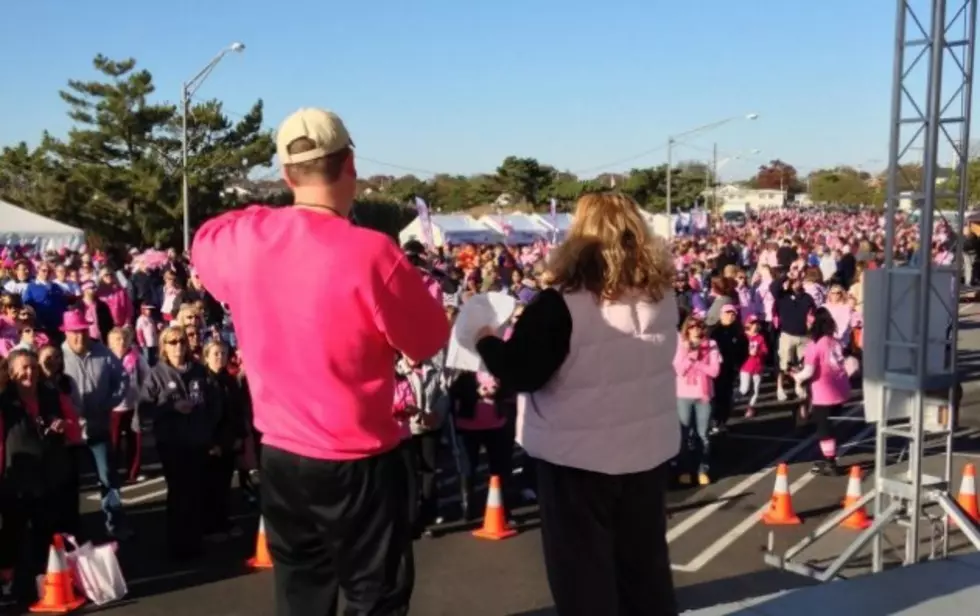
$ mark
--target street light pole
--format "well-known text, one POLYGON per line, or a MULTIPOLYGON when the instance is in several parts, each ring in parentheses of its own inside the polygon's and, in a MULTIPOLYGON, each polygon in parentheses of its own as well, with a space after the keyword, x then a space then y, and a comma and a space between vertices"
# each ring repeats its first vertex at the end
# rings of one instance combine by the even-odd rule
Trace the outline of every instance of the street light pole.
POLYGON ((668 137, 667 146, 666 192, 666 212, 668 224, 668 239, 673 235, 672 208, 672 150, 674 142, 674 137, 668 137))
POLYGON ((190 220, 188 168, 188 130, 187 121, 189 102, 188 88, 186 83, 183 83, 181 91, 182 127, 181 149, 182 153, 181 163, 182 167, 182 193, 183 227, 183 252, 188 253, 190 246, 190 220))
POLYGON ((222 50, 200 71, 192 78, 181 85, 181 112, 182 118, 181 141, 182 202, 183 216, 183 249, 186 254, 190 248, 190 202, 188 168, 188 117, 191 99, 194 93, 204 82, 213 70, 229 52, 244 52, 245 44, 236 41, 222 50))
POLYGON ((712 209, 716 210, 718 209, 717 198, 718 174, 718 154, 717 141, 713 145, 712 179, 712 209))

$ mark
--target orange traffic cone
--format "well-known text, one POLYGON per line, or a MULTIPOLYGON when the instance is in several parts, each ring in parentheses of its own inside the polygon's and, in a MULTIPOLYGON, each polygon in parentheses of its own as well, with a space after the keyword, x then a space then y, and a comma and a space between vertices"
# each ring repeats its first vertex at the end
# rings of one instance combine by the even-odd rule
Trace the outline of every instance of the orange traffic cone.
POLYGON ((260 518, 260 522, 257 533, 256 546, 255 555, 246 562, 247 566, 252 569, 269 569, 274 567, 268 547, 264 522, 264 518, 260 518))
POLYGON ((29 611, 33 613, 67 613, 80 607, 86 600, 82 597, 76 597, 72 583, 71 574, 66 562, 64 542, 60 534, 55 534, 49 552, 49 558, 46 572, 40 590, 40 597, 38 602, 30 606, 29 611))
POLYGON ((777 469, 775 484, 768 511, 763 514, 762 521, 768 525, 799 525, 801 521, 794 511, 788 484, 788 466, 784 463, 780 463, 777 469))
POLYGON ((957 497, 957 502, 971 520, 975 523, 980 523, 980 507, 978 507, 978 499, 976 489, 976 470, 973 463, 967 463, 964 468, 960 489, 959 493, 957 497))
MULTIPOLYGON (((846 509, 850 507, 862 497, 862 490, 861 486, 862 478, 862 472, 858 465, 851 466, 851 468, 844 501, 843 502, 843 508, 846 509)), ((856 510, 841 523, 841 527, 853 530, 863 530, 867 528, 872 524, 865 507, 862 506, 856 510)))
POLYGON ((473 532, 473 536, 484 539, 495 540, 502 540, 516 535, 517 531, 509 527, 506 520, 502 504, 501 487, 499 476, 491 476, 486 507, 483 527, 473 532))

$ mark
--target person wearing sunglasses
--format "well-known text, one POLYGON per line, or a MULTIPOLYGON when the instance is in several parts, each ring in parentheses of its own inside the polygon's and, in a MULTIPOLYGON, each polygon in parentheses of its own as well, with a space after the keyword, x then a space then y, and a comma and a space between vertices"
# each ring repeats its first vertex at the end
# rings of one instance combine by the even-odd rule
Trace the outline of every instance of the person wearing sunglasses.
POLYGON ((166 517, 167 546, 171 557, 178 561, 192 560, 200 556, 202 551, 204 513, 200 509, 202 503, 207 501, 206 467, 220 415, 218 400, 209 387, 206 368, 191 357, 185 329, 172 325, 160 335, 161 349, 158 363, 150 372, 142 386, 138 408, 139 415, 152 421, 156 445, 167 486, 166 517))

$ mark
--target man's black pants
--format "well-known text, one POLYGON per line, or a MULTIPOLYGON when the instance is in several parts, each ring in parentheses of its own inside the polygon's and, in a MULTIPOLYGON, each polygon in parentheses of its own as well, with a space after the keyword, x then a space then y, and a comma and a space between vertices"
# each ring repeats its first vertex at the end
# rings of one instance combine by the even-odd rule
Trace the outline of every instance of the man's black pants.
POLYGON ((666 538, 666 507, 667 466, 663 465, 648 471, 623 475, 610 475, 557 465, 536 459, 543 548, 548 579, 558 616, 674 616, 678 615, 666 538))
POLYGON ((345 591, 345 616, 402 616, 407 614, 414 583, 414 566, 408 490, 409 476, 404 453, 399 449, 368 458, 348 461, 329 461, 306 458, 265 445, 261 461, 261 498, 269 548, 274 562, 277 611, 278 616, 331 616, 337 613, 339 589, 345 591))

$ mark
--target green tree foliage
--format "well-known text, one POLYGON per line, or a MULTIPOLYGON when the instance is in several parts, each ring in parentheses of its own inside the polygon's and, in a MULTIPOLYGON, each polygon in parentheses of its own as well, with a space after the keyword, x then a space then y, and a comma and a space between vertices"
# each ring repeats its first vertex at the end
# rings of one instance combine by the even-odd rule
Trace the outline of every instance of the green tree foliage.
POLYGON ((557 173, 553 168, 540 164, 535 158, 522 158, 508 155, 497 169, 497 175, 500 187, 505 192, 532 206, 537 205, 543 201, 549 186, 553 183, 557 173))
POLYGON ((832 169, 823 169, 813 172, 809 177, 809 193, 811 200, 817 203, 825 203, 854 205, 875 203, 877 197, 875 188, 871 182, 871 175, 849 167, 839 167, 832 169))
MULTIPOLYGON (((94 80, 70 80, 61 95, 74 126, 62 140, 45 133, 35 149, 22 144, 0 149, 0 197, 49 217, 79 227, 109 243, 179 245, 182 226, 181 109, 156 98, 152 75, 131 59, 117 60, 96 56, 94 80)), ((415 216, 413 197, 423 197, 435 212, 457 212, 495 203, 504 193, 513 205, 547 212, 549 199, 557 199, 560 211, 568 211, 582 194, 612 190, 624 191, 650 211, 663 211, 666 204, 667 170, 665 165, 582 178, 529 157, 508 156, 493 173, 471 175, 437 175, 433 177, 378 175, 359 179, 355 212, 360 222, 394 234, 415 216)), ((219 101, 194 102, 188 113, 188 169, 192 226, 222 211, 253 201, 285 206, 293 201, 283 182, 266 171, 262 180, 249 179, 257 168, 270 168, 275 148, 271 132, 263 129, 262 101, 233 123, 219 101)), ((673 207, 692 205, 714 181, 707 164, 684 161, 673 169, 671 181, 673 207)))
MULTIPOLYGON (((45 135, 34 151, 23 144, 0 151, 0 196, 37 212, 80 227, 106 241, 116 243, 177 243, 182 227, 180 133, 181 117, 176 106, 151 101, 156 88, 149 70, 137 70, 134 59, 115 61, 100 55, 92 61, 98 77, 93 81, 71 80, 60 94, 74 123, 65 140, 45 135)), ((239 121, 232 123, 215 100, 191 105, 188 116, 188 178, 190 182, 192 222, 196 223, 237 204, 224 190, 232 182, 244 178, 252 168, 270 165, 275 151, 271 133, 262 129, 263 117, 261 100, 239 121)))
MULTIPOLYGON (((360 194, 366 197, 387 199, 394 203, 407 204, 416 196, 422 196, 435 211, 456 212, 494 203, 503 193, 509 195, 512 205, 528 205, 539 211, 547 211, 549 198, 557 198, 561 211, 567 211, 582 194, 617 190, 629 194, 642 206, 652 211, 664 211, 666 203, 666 166, 632 169, 628 173, 602 174, 594 178, 584 179, 567 172, 560 172, 531 158, 509 157, 502 162, 498 175, 451 176, 442 174, 426 180, 413 176, 373 176, 361 181, 360 194)), ((693 204, 713 182, 707 165, 691 163, 674 168, 672 175, 672 200, 674 208, 693 204)))

